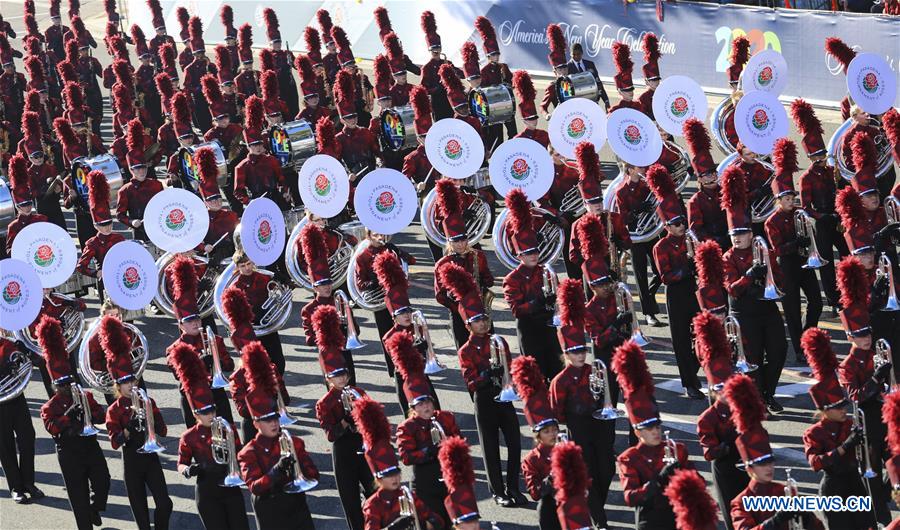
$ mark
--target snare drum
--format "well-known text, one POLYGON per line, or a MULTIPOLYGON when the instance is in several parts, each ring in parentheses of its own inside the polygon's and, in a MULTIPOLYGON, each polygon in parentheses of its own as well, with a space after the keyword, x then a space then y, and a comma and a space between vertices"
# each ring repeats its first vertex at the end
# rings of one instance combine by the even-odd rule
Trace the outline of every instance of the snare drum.
POLYGON ((208 147, 212 148, 215 156, 218 172, 217 182, 220 188, 225 187, 227 178, 227 162, 225 154, 219 142, 214 140, 214 141, 183 147, 178 151, 180 176, 182 183, 186 189, 199 193, 199 170, 194 162, 193 155, 197 150, 204 147, 208 147))
POLYGON ((282 167, 293 167, 298 170, 306 160, 316 154, 317 148, 313 127, 305 120, 299 120, 272 127, 269 134, 269 138, 272 155, 278 159, 282 167))
POLYGON ((69 277, 67 281, 55 289, 58 292, 62 294, 70 294, 77 293, 88 287, 97 285, 97 280, 96 278, 84 275, 76 271, 69 277))
POLYGON ((410 105, 398 107, 390 108, 383 111, 380 118, 381 122, 381 135, 383 143, 389 149, 393 151, 399 151, 410 148, 416 147, 416 134, 414 112, 410 105))
POLYGON ((479 189, 491 187, 491 181, 488 167, 484 167, 477 170, 475 174, 462 180, 461 185, 471 187, 475 189, 479 189))
POLYGON ((469 103, 472 114, 476 116, 481 121, 482 125, 491 125, 504 123, 514 118, 516 105, 511 88, 506 85, 477 88, 471 91, 469 95, 469 103))
POLYGON ((111 209, 115 210, 117 203, 117 194, 123 183, 123 177, 118 163, 114 155, 108 154, 102 154, 91 158, 78 158, 72 162, 72 180, 75 186, 76 193, 85 206, 89 204, 88 191, 88 174, 94 170, 99 170, 105 175, 110 188, 111 209))
POLYGON ((2 178, 0 178, 0 237, 5 237, 7 233, 7 228, 9 225, 16 217, 16 212, 10 189, 6 181, 2 178))
POLYGON ((559 104, 571 99, 579 97, 588 99, 595 102, 599 99, 600 93, 597 81, 592 72, 586 71, 558 78, 555 83, 555 88, 559 104))

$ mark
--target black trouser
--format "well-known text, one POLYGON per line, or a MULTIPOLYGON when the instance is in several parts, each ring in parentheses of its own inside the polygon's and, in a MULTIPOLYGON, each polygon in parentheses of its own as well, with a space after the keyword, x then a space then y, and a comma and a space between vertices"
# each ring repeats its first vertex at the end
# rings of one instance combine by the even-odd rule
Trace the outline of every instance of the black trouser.
POLYGON ((644 506, 638 506, 635 510, 636 528, 639 530, 676 530, 676 525, 674 513, 670 504, 661 489, 656 492, 654 499, 649 500, 644 506))
POLYGON ((374 478, 362 454, 362 439, 359 433, 347 433, 333 442, 332 447, 332 457, 335 480, 347 522, 351 530, 364 530, 364 518, 362 510, 361 493, 366 499, 374 493, 374 478))
POLYGON ((517 134, 517 125, 515 117, 506 122, 505 126, 507 134, 507 140, 514 138, 517 134))
POLYGON ((293 529, 302 530, 309 530, 314 529, 313 519, 307 504, 305 493, 285 493, 278 488, 272 492, 265 495, 252 497, 252 502, 259 530, 293 529))
POLYGON ((539 528, 542 530, 561 530, 559 519, 556 510, 557 505, 555 499, 555 490, 543 496, 538 500, 537 510, 539 517, 539 528))
POLYGON ((562 369, 561 357, 562 353, 557 337, 556 328, 548 324, 553 314, 547 312, 524 316, 516 318, 516 332, 519 344, 520 352, 524 355, 532 357, 537 361, 542 373, 548 380, 552 380, 562 369))
POLYGON ((253 420, 250 418, 241 417, 241 437, 242 442, 246 443, 254 438, 257 434, 257 430, 253 424, 253 420))
POLYGON ((700 388, 700 382, 697 375, 700 365, 693 348, 691 333, 692 318, 700 311, 696 296, 696 288, 693 278, 666 285, 666 304, 669 328, 672 339, 673 348, 682 386, 686 388, 700 388))
POLYGON ((86 241, 93 237, 97 232, 94 226, 92 217, 87 209, 77 207, 74 209, 76 224, 76 232, 80 244, 80 248, 84 248, 86 241))
POLYGON ((889 169, 882 176, 877 179, 877 187, 881 198, 882 197, 886 197, 890 195, 896 179, 896 174, 893 166, 889 166, 889 169))
POLYGON ((9 490, 21 492, 27 487, 33 486, 35 481, 34 465, 35 449, 35 434, 27 402, 23 393, 14 398, 0 404, 0 464, 5 474, 9 490))
POLYGON ((503 124, 495 124, 493 125, 484 125, 482 128, 486 155, 490 155, 503 141, 503 124))
POLYGON ((464 322, 458 312, 448 308, 451 318, 451 330, 457 351, 469 340, 469 332, 464 322))
POLYGON ((383 341, 381 340, 388 331, 393 327, 394 323, 393 319, 387 309, 383 309, 373 312, 375 322, 378 333, 379 341, 384 355, 389 376, 394 377, 394 366, 389 354, 386 350, 383 341))
POLYGON ((502 495, 507 491, 519 491, 519 482, 521 451, 521 444, 518 420, 512 403, 500 403, 493 400, 500 390, 495 386, 489 386, 475 392, 474 399, 476 424, 483 451, 483 457, 490 490, 493 495, 502 495), (501 468, 499 437, 501 431, 507 447, 506 481, 504 486, 501 468))
POLYGON ((67 231, 66 221, 60 203, 60 197, 58 192, 56 193, 42 195, 37 201, 37 212, 48 217, 48 221, 59 226, 67 231))
MULTIPOLYGON (((213 389, 212 392, 216 409, 216 415, 226 419, 230 424, 234 424, 233 415, 231 409, 231 403, 225 389, 213 389)), ((180 388, 181 398, 181 407, 184 421, 187 428, 191 427, 197 422, 193 414, 193 410, 183 392, 180 388)))
POLYGON ((95 436, 86 437, 74 436, 67 436, 58 440, 57 455, 67 494, 78 530, 92 530, 92 511, 102 512, 106 509, 110 485, 110 475, 103 453, 95 436))
MULTIPOLYGON (((208 104, 204 96, 199 91, 193 94, 192 93, 193 106, 192 110, 193 112, 194 123, 200 131, 208 131, 212 126, 212 119, 208 105, 208 104)), ((223 147, 227 149, 228 145, 223 147)))
POLYGON ((42 383, 49 398, 51 398, 55 395, 55 391, 53 387, 52 380, 46 367, 46 362, 43 356, 32 352, 29 355, 32 361, 33 365, 37 367, 41 376, 42 383))
POLYGON ((267 335, 259 336, 258 339, 261 343, 268 354, 271 362, 275 365, 276 369, 280 375, 283 375, 285 370, 285 359, 279 334, 277 331, 267 335))
POLYGON ((300 112, 299 103, 299 96, 292 72, 293 66, 289 64, 283 68, 278 70, 278 81, 281 99, 288 108, 288 119, 284 121, 290 121, 300 112))
POLYGON ((227 471, 225 466, 215 465, 209 467, 218 468, 215 472, 208 470, 202 478, 198 477, 195 489, 195 503, 199 515, 204 526, 207 530, 221 529, 234 530, 249 530, 249 523, 244 507, 244 498, 240 487, 223 487, 219 485, 227 471))
POLYGON ((774 302, 760 302, 766 306, 759 311, 751 314, 737 313, 735 315, 739 322, 742 336, 746 348, 745 352, 748 362, 759 365, 758 369, 750 373, 756 382, 764 398, 773 397, 785 362, 787 345, 785 337, 783 320, 774 302))
POLYGON ((448 493, 447 489, 442 479, 441 467, 439 462, 436 457, 431 462, 413 465, 413 485, 416 496, 441 518, 443 527, 449 529, 450 519, 445 506, 444 501, 448 493))
MULTIPOLYGON (((632 266, 638 288, 638 292, 641 305, 641 311, 646 316, 656 316, 659 312, 659 307, 655 295, 661 285, 659 273, 657 272, 655 261, 651 259, 653 247, 659 238, 658 237, 648 242, 633 244, 631 249, 632 259, 632 266), (653 278, 648 281, 647 267, 648 263, 653 273, 653 278)), ((626 278, 620 278, 620 281, 626 281, 626 278)))
POLYGON ((837 232, 836 228, 838 221, 836 217, 826 217, 816 221, 815 227, 816 231, 815 236, 817 248, 820 254, 828 263, 818 270, 825 296, 830 306, 837 307, 840 295, 836 287, 835 265, 841 257, 846 256, 849 252, 844 238, 837 232), (837 249, 837 255, 833 252, 837 249))
MULTIPOLYGON (((876 396, 862 403, 860 407, 865 417, 869 459, 872 468, 876 475, 873 479, 867 479, 869 491, 871 492, 873 508, 878 522, 886 526, 892 521, 889 506, 891 498, 890 491, 892 487, 885 484, 883 480, 884 468, 882 464, 882 456, 885 452, 885 439, 887 435, 887 428, 882 415, 882 403, 876 396)), ((860 462, 860 466, 864 466, 865 462, 860 462)))
POLYGON ((615 430, 615 421, 596 420, 590 414, 579 416, 571 415, 567 417, 567 426, 572 440, 582 448, 582 452, 591 480, 591 484, 588 494, 588 503, 592 520, 597 527, 603 528, 607 526, 607 515, 604 508, 607 501, 609 489, 615 472, 615 464, 614 460, 616 455, 614 446, 615 430))
MULTIPOLYGON (((850 496, 866 496, 867 494, 861 478, 857 470, 852 469, 842 473, 825 473, 820 483, 819 495, 826 496, 838 496, 845 500, 850 496)), ((871 528, 875 525, 875 518, 873 512, 825 511, 824 513, 829 529, 871 528)))
POLYGON ((126 446, 123 450, 124 471, 123 476, 129 501, 135 522, 139 529, 150 530, 150 515, 146 490, 149 489, 153 497, 155 507, 153 518, 153 524, 154 530, 166 530, 169 526, 169 520, 173 510, 173 504, 168 492, 158 455, 154 453, 148 454, 139 454, 136 450, 126 446))
POLYGON ((434 117, 435 122, 445 118, 449 118, 453 116, 453 112, 447 97, 446 91, 441 84, 431 94, 431 99, 434 117))
MULTIPOLYGON (((344 360, 345 366, 349 375, 348 386, 356 386, 356 381, 355 366, 352 353, 352 350, 344 349, 342 352, 342 356, 344 360)), ((326 389, 327 387, 327 381, 326 383, 326 389)))
POLYGON ((749 477, 745 471, 738 469, 736 465, 739 460, 739 455, 735 446, 731 444, 730 451, 727 455, 711 462, 711 468, 713 483, 713 491, 728 530, 733 529, 730 512, 730 502, 749 484, 749 477))
POLYGON ((784 316, 793 348, 795 357, 799 359, 803 356, 800 341, 802 333, 809 328, 818 326, 823 307, 821 293, 814 269, 803 269, 801 264, 805 263, 805 259, 798 255, 783 256, 779 261, 784 275, 783 289, 784 295, 781 301, 784 316), (801 316, 801 289, 807 302, 805 321, 801 316))
MULTIPOLYGON (((91 124, 92 133, 99 137, 101 134, 101 124, 103 120, 104 109, 103 98, 99 85, 95 80, 90 82, 85 90, 85 96, 87 104, 90 107, 92 115, 91 124)), ((13 123, 20 123, 18 122, 10 122, 13 123)))

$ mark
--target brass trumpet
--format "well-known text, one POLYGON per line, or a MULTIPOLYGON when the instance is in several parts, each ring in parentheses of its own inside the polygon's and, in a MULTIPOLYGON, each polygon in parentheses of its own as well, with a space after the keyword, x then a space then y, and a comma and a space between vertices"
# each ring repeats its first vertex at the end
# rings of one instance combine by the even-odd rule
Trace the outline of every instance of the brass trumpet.
POLYGON ((796 233, 799 237, 804 237, 808 238, 810 242, 807 248, 801 251, 806 254, 807 259, 802 268, 807 269, 818 269, 828 264, 828 261, 823 258, 820 254, 815 239, 815 228, 811 217, 802 209, 797 209, 794 214, 794 221, 796 233))
POLYGON ((210 357, 212 361, 212 380, 210 385, 212 389, 229 389, 230 385, 228 380, 224 375, 221 366, 221 359, 216 336, 211 326, 206 326, 201 332, 201 337, 203 348, 203 352, 201 357, 210 357))
POLYGON ((603 403, 602 408, 593 412, 592 417, 599 420, 613 421, 625 415, 623 411, 615 408, 612 403, 608 372, 606 365, 601 359, 595 359, 593 367, 589 377, 589 384, 590 390, 595 401, 599 400, 602 393, 603 403))
POLYGON ((279 443, 281 454, 289 454, 292 458, 293 462, 292 469, 292 480, 282 489, 286 493, 302 493, 310 490, 314 488, 318 485, 318 481, 313 479, 308 479, 303 475, 295 449, 291 435, 285 430, 281 430, 279 437, 279 443))
POLYGON ((696 247, 700 242, 698 238, 693 230, 689 229, 685 231, 685 239, 686 253, 688 258, 692 260, 695 255, 696 247))
POLYGON ((100 432, 92 423, 90 403, 84 389, 79 384, 75 383, 69 386, 73 400, 73 405, 81 411, 83 416, 82 423, 82 429, 78 435, 83 437, 94 436, 100 432))
POLYGON ((876 278, 888 277, 888 297, 881 311, 887 311, 891 312, 900 310, 900 302, 897 297, 894 280, 891 259, 884 253, 880 254, 876 271, 876 278))
POLYGON ((426 360, 424 372, 427 375, 437 374, 446 368, 439 360, 434 350, 426 319, 421 310, 415 310, 412 314, 412 318, 413 334, 415 342, 424 341, 426 345, 426 360))
POLYGON ((633 296, 629 288, 625 283, 620 281, 616 284, 615 291, 615 296, 617 308, 621 312, 631 312, 632 317, 631 328, 632 333, 630 339, 634 341, 637 345, 642 347, 649 344, 652 341, 642 333, 637 317, 634 312, 633 307, 633 296))
POLYGON ((347 337, 345 345, 345 349, 350 350, 362 349, 365 345, 359 338, 351 307, 349 301, 343 291, 334 291, 334 305, 341 319, 341 323, 347 325, 347 337))
MULTIPOLYGON (((875 370, 884 365, 892 362, 892 350, 889 342, 885 339, 881 338, 876 341, 875 348, 875 353, 873 358, 875 370)), ((894 392, 897 387, 897 383, 895 374, 893 367, 889 372, 889 376, 886 393, 889 394, 894 392)))
POLYGON ((556 302, 556 295, 558 291, 558 276, 550 264, 542 264, 542 274, 543 284, 542 291, 547 304, 547 309, 553 309, 553 315, 550 321, 547 322, 548 326, 559 327, 562 325, 558 305, 556 302))
POLYGON ((134 386, 131 393, 132 401, 132 410, 138 420, 138 430, 142 432, 146 432, 146 441, 136 452, 146 454, 155 453, 163 453, 165 450, 163 446, 159 444, 154 425, 155 425, 152 403, 145 390, 141 389, 140 387, 134 386))
POLYGON ((229 422, 225 419, 221 417, 214 417, 211 426, 211 448, 214 461, 218 464, 228 466, 228 473, 220 485, 224 487, 241 487, 246 485, 240 475, 236 458, 237 449, 235 441, 234 432, 229 422))
POLYGON ((733 315, 727 315, 724 320, 724 328, 735 358, 734 365, 737 372, 745 374, 758 370, 758 366, 747 361, 742 341, 742 335, 739 322, 733 315))
POLYGON ((759 299, 773 301, 780 300, 784 294, 780 291, 775 283, 772 268, 770 261, 768 245, 761 236, 755 236, 752 242, 753 265, 763 265, 767 268, 763 294, 759 299))
MULTIPOLYGON (((789 497, 794 497, 799 495, 799 490, 797 482, 791 477, 791 468, 786 468, 786 478, 784 492, 784 496, 789 497)), ((788 525, 789 530, 803 530, 803 526, 802 521, 797 517, 795 516, 790 518, 788 525)))
POLYGON ((502 368, 502 377, 498 384, 502 387, 500 393, 495 397, 495 401, 500 402, 509 402, 518 401, 521 399, 514 388, 510 374, 510 370, 508 358, 508 348, 504 340, 497 335, 490 336, 490 363, 492 369, 502 368))

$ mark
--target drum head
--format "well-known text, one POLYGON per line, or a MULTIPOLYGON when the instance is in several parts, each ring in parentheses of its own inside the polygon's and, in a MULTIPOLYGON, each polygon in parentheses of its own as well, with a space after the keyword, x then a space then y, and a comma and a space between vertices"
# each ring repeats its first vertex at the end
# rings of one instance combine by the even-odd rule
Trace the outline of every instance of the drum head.
POLYGON ((392 108, 385 110, 382 114, 381 119, 382 137, 389 148, 393 150, 399 150, 403 147, 407 133, 403 119, 399 112, 392 108))
POLYGON ((286 167, 291 162, 292 156, 290 142, 287 132, 280 126, 274 126, 270 131, 269 139, 270 139, 271 154, 277 158, 282 167, 286 167))

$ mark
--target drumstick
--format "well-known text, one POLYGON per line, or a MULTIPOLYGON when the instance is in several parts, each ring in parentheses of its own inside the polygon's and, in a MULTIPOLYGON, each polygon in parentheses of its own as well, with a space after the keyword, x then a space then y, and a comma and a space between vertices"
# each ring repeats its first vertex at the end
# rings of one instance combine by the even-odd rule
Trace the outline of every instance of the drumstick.
POLYGON ((490 150, 489 151, 489 156, 492 156, 493 152, 497 145, 497 143, 500 139, 499 135, 495 140, 490 150))
POLYGON ((221 236, 211 247, 209 251, 209 252, 204 253, 208 256, 209 256, 214 248, 225 239, 230 235, 227 231, 226 233, 221 236))
POLYGON ((427 188, 429 182, 434 171, 433 165, 427 174, 426 177, 423 181, 423 188, 427 188))

